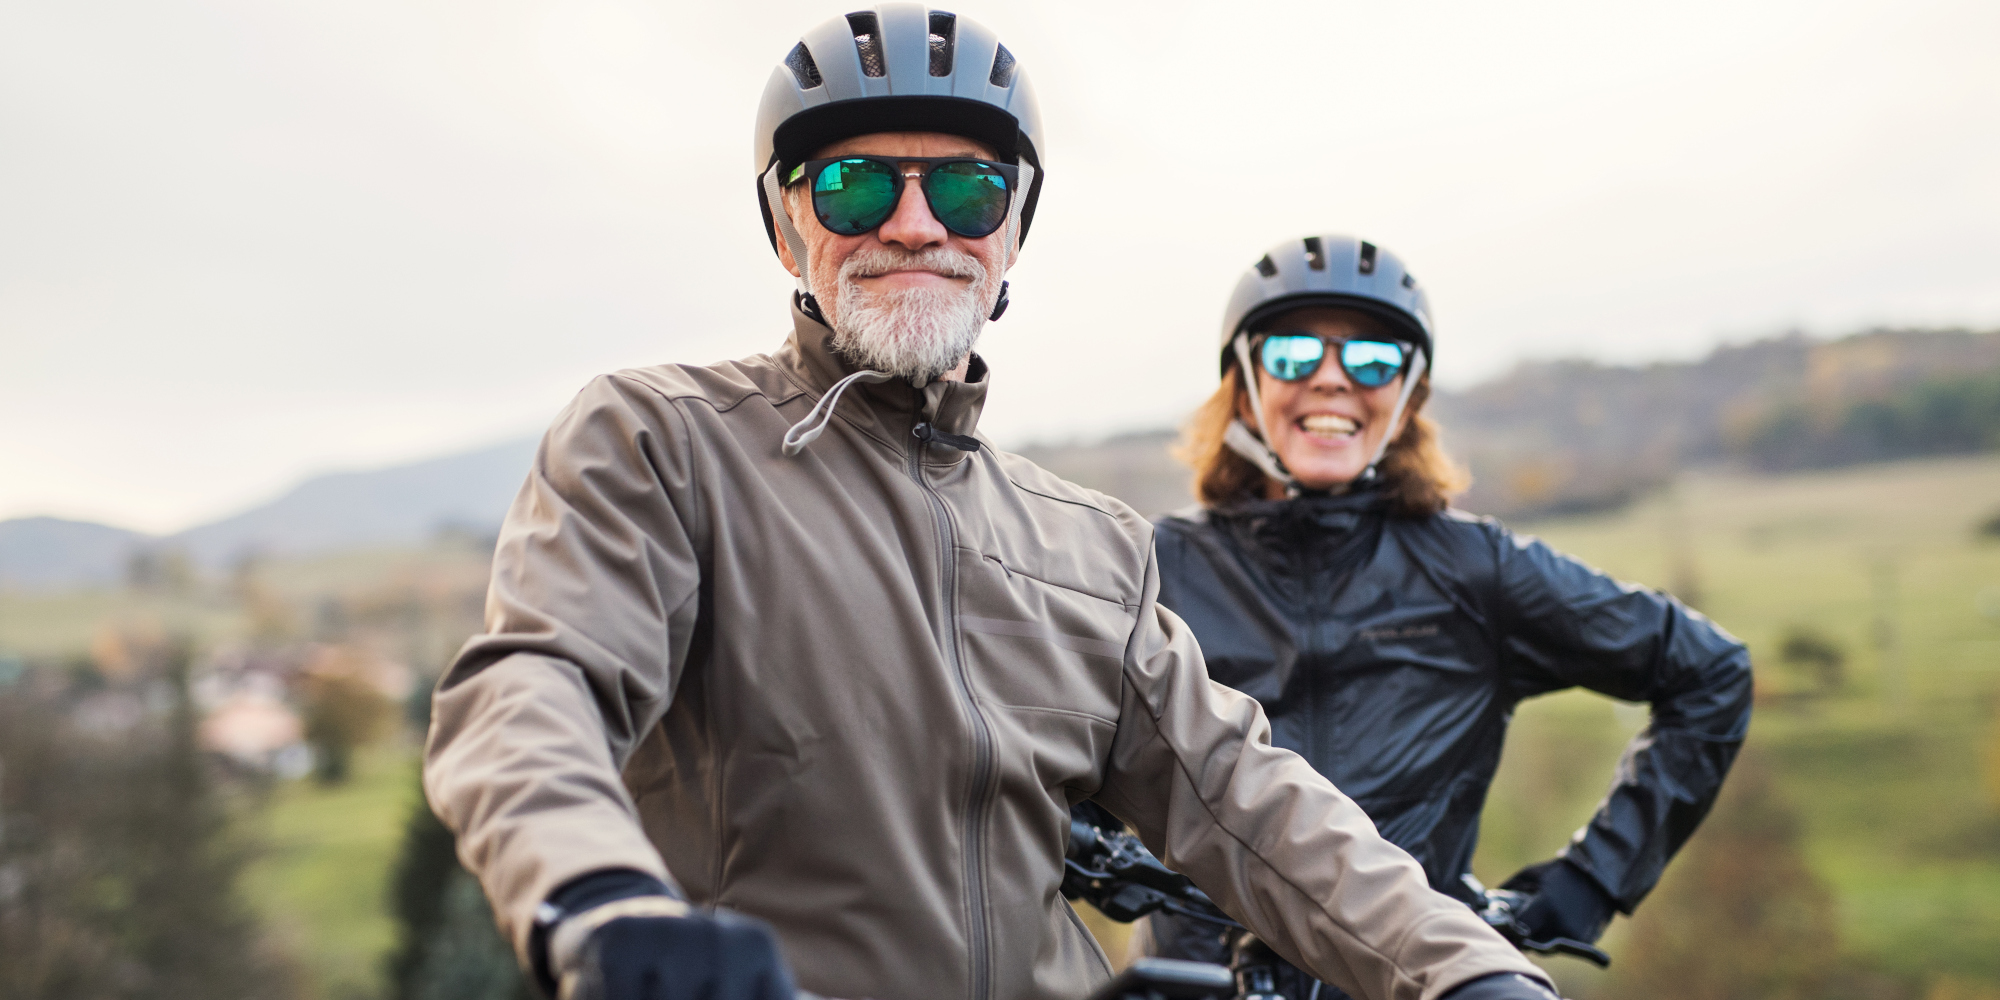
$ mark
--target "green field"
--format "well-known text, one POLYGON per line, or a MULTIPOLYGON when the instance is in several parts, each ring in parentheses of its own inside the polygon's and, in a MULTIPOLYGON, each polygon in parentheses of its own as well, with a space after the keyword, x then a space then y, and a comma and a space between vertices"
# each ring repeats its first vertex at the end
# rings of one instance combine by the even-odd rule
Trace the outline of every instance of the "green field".
POLYGON ((246 880, 246 890, 286 953, 299 959, 311 1000, 358 1000, 383 996, 385 957, 394 944, 395 929, 388 907, 389 877, 408 811, 416 796, 414 747, 402 744, 377 748, 358 757, 352 779, 331 789, 305 779, 279 789, 257 821, 265 852, 246 880))

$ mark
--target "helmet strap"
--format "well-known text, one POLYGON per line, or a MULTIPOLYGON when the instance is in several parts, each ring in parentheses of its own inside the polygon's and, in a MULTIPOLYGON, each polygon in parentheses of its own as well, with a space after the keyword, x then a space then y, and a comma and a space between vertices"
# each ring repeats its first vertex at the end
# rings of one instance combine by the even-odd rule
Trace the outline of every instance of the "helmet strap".
POLYGON ((1006 226, 1001 267, 1003 278, 995 303, 989 314, 988 321, 998 321, 1010 305, 1008 283, 1004 278, 1015 258, 1016 242, 1019 237, 1019 221, 1024 209, 1027 193, 1032 187, 1035 171, 1034 166, 1024 161, 1017 165, 1017 190, 1010 203, 1006 226))
POLYGON ((1285 484, 1288 496, 1296 496, 1300 489, 1294 477, 1285 468, 1281 459, 1269 446, 1270 436, 1262 408, 1257 373, 1251 362, 1248 334, 1239 332, 1232 343, 1248 398, 1258 426, 1255 434, 1238 418, 1232 420, 1224 435, 1224 445, 1251 462, 1273 479, 1285 484))
MULTIPOLYGON (((791 255, 798 272, 797 279, 798 291, 807 300, 813 300, 808 270, 808 253, 805 243, 789 213, 782 187, 779 183, 777 176, 781 164, 774 161, 761 178, 767 202, 770 206, 772 217, 791 255)), ((815 307, 810 312, 818 313, 815 299, 815 307)))
POLYGON ((1390 415, 1389 426, 1368 465, 1355 482, 1366 482, 1375 478, 1378 466, 1393 440, 1400 432, 1399 423, 1409 400, 1426 369, 1427 354, 1420 349, 1416 354, 1409 371, 1404 378, 1404 384, 1390 415))

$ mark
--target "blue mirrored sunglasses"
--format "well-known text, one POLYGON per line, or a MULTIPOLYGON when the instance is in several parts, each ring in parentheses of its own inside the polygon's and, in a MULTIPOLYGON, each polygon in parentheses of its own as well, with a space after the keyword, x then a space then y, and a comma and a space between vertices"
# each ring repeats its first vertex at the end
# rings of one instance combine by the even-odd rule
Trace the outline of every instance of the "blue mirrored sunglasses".
POLYGON ((1266 335, 1257 352, 1262 366, 1269 375, 1282 381, 1296 381, 1310 377, 1320 366, 1330 346, 1337 348, 1340 366, 1352 382, 1366 388, 1380 387, 1392 382, 1403 370, 1409 354, 1408 346, 1395 341, 1373 340, 1328 341, 1315 334, 1295 331, 1283 331, 1266 335))

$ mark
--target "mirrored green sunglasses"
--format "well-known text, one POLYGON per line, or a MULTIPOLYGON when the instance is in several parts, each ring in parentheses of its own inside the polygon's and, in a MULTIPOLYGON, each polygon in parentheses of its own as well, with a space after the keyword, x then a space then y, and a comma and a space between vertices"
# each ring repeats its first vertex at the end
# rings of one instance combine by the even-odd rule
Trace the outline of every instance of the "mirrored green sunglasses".
POLYGON ((1019 172, 1015 166, 970 158, 854 155, 808 161, 791 172, 786 184, 809 178, 814 211, 823 227, 840 235, 858 235, 880 227, 894 214, 908 177, 921 177, 921 187, 932 214, 950 231, 966 238, 981 238, 995 232, 1006 219, 1019 172), (904 173, 903 164, 923 164, 922 172, 904 173))
POLYGON ((1296 381, 1310 377, 1320 366, 1330 345, 1337 348, 1340 366, 1357 386, 1375 388, 1386 385, 1403 371, 1409 352, 1406 345, 1394 341, 1362 339, 1328 342, 1316 334, 1300 331, 1279 331, 1265 336, 1256 352, 1265 371, 1273 377, 1283 381, 1296 381))

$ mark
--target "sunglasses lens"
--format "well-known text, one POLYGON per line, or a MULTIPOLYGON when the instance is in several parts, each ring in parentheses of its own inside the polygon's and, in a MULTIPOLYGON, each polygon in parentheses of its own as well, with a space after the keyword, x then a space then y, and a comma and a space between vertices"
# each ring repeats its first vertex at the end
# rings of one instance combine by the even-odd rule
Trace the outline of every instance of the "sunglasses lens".
POLYGON ((1266 338, 1260 350, 1261 362, 1265 370, 1273 377, 1283 381, 1294 381, 1308 377, 1317 369, 1325 354, 1325 346, 1318 336, 1279 334, 1266 338))
POLYGON ((997 230, 1005 220, 1009 204, 1009 191, 1007 179, 990 164, 971 161, 940 163, 925 176, 925 191, 932 211, 943 225, 955 233, 970 238, 981 238, 997 230))
POLYGON ((1345 343, 1341 348, 1341 365, 1356 384, 1371 388, 1383 386, 1392 381, 1402 370, 1405 358, 1404 348, 1395 342, 1356 340, 1345 343))
POLYGON ((897 171, 885 164, 865 159, 843 159, 827 164, 814 178, 812 196, 815 212, 822 225, 830 231, 844 235, 855 235, 867 232, 883 224, 892 215, 897 204, 899 189, 897 171))

